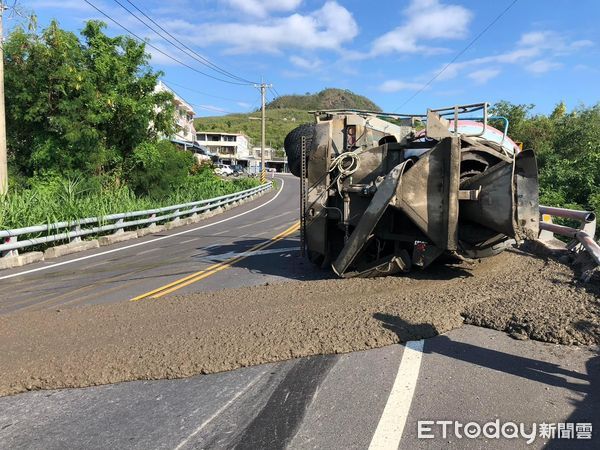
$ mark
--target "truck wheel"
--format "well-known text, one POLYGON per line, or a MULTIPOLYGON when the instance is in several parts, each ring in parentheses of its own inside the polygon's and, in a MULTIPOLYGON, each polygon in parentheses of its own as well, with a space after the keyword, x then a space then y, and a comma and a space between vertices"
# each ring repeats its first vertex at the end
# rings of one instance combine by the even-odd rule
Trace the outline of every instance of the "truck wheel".
POLYGON ((302 142, 302 137, 306 137, 307 152, 311 147, 315 126, 314 124, 303 124, 291 131, 286 137, 284 141, 284 147, 288 160, 288 166, 292 174, 300 178, 301 164, 302 142))

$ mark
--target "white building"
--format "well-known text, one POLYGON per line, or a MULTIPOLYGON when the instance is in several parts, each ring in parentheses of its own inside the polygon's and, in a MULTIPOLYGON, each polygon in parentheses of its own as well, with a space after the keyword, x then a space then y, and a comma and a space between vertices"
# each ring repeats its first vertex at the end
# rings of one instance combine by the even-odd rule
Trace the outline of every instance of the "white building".
POLYGON ((172 94, 174 98, 176 131, 174 136, 169 137, 174 141, 182 141, 181 144, 186 143, 192 145, 196 136, 196 132, 194 126, 194 119, 195 113, 192 106, 164 83, 160 80, 155 88, 155 92, 168 92, 172 94))
POLYGON ((196 136, 197 144, 207 149, 212 153, 217 154, 221 163, 228 164, 239 164, 247 167, 250 156, 249 143, 249 139, 246 135, 239 133, 232 133, 209 131, 197 131, 196 136))

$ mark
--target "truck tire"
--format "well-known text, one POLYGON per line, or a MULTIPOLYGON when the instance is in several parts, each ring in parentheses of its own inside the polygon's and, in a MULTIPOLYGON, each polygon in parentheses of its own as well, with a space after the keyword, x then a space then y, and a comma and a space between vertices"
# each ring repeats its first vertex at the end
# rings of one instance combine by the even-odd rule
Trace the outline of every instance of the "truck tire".
POLYGON ((286 137, 284 141, 284 147, 288 160, 288 166, 292 174, 300 178, 301 164, 302 142, 302 137, 306 137, 307 158, 308 156, 308 152, 311 147, 315 126, 314 124, 303 124, 291 131, 286 137))

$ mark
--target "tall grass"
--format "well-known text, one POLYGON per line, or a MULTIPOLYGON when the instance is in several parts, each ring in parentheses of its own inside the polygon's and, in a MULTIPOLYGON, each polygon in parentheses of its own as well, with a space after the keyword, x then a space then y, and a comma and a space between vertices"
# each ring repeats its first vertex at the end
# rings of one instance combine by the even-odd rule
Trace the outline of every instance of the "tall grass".
POLYGON ((146 196, 137 197, 128 186, 112 182, 104 184, 97 180, 77 179, 67 179, 56 177, 50 179, 30 180, 29 187, 11 191, 0 198, 0 229, 12 229, 35 225, 67 221, 75 221, 80 218, 105 216, 109 214, 142 210, 207 199, 240 191, 259 185, 259 181, 251 178, 224 180, 207 171, 189 177, 183 185, 164 198, 157 199, 146 196))

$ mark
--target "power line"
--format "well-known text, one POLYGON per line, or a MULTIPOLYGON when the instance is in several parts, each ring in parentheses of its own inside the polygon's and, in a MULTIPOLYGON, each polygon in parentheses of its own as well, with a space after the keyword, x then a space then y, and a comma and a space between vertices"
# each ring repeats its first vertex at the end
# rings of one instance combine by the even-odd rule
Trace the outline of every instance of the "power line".
POLYGON ((239 102, 240 100, 239 99, 235 99, 218 96, 208 93, 190 88, 186 86, 167 80, 162 79, 164 82, 169 85, 175 86, 179 88, 187 90, 194 93, 222 100, 234 102, 239 102))
POLYGON ((272 88, 274 92, 277 96, 277 97, 281 97, 281 96, 275 87, 273 86, 272 88))
POLYGON ((278 96, 279 98, 279 96, 275 89, 271 87, 272 88, 269 88, 270 91, 273 96, 272 101, 274 101, 278 96))
POLYGON ((209 105, 201 105, 192 103, 188 103, 192 106, 205 110, 213 112, 215 112, 227 114, 244 114, 240 112, 233 112, 221 109, 222 108, 207 106, 209 105))
POLYGON ((471 40, 467 46, 463 48, 460 52, 456 54, 454 58, 447 64, 424 85, 404 102, 398 107, 393 111, 395 112, 402 108, 411 101, 428 87, 444 72, 461 56, 484 34, 503 16, 516 4, 518 0, 513 0, 504 10, 477 35, 471 40))
POLYGON ((196 68, 185 63, 169 54, 147 41, 143 39, 121 24, 106 13, 100 9, 88 0, 84 0, 87 4, 111 21, 124 30, 140 42, 144 43, 158 52, 179 64, 207 77, 223 82, 236 85, 248 85, 248 83, 237 82, 229 80, 219 78, 201 71, 196 68))
POLYGON ((235 80, 250 84, 255 83, 253 82, 237 76, 215 64, 188 46, 167 30, 137 6, 131 0, 126 0, 131 6, 178 44, 174 43, 152 27, 124 5, 118 0, 113 0, 130 14, 156 34, 184 53, 207 67, 235 80))

